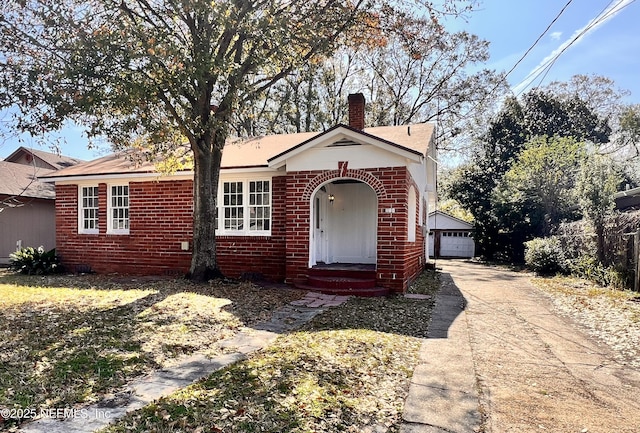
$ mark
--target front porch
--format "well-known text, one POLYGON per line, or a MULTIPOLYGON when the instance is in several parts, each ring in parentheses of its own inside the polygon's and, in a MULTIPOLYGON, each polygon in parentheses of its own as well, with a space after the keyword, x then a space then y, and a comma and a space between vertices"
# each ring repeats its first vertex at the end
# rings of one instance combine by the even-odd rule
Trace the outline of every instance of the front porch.
POLYGON ((387 288, 377 287, 376 282, 376 264, 342 263, 333 263, 331 264, 319 263, 309 268, 306 277, 302 277, 293 282, 297 288, 318 292, 325 294, 338 295, 361 296, 365 297, 386 296, 391 292, 387 288))

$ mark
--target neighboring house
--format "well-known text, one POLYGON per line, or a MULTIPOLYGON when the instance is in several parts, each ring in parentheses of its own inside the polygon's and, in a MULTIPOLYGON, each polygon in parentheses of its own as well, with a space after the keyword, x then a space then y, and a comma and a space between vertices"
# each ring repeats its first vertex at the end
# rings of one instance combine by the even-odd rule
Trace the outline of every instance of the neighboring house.
POLYGON ((0 264, 9 264, 9 255, 14 252, 20 247, 32 246, 36 247, 41 246, 47 249, 55 248, 55 189, 52 184, 40 182, 39 177, 76 164, 82 161, 71 158, 56 155, 51 153, 20 147, 9 156, 0 162, 0 264))
POLYGON ((627 211, 640 210, 640 187, 614 193, 616 194, 614 195, 615 205, 615 209, 622 211, 627 211))
MULTIPOLYGON (((435 202, 435 163, 434 124, 421 124, 408 126, 364 128, 364 96, 349 95, 350 126, 339 124, 323 132, 276 135, 230 142, 224 148, 218 193, 217 256, 222 273, 230 277, 257 276, 299 285, 327 286, 348 291, 359 285, 402 292, 424 267, 426 258, 426 216, 435 202), (322 267, 329 275, 312 273, 322 267)), ((55 182, 57 198, 57 251, 64 265, 71 269, 140 274, 184 274, 189 270, 192 244, 193 172, 185 171, 163 176, 149 163, 134 165, 123 155, 114 154, 53 174, 48 180, 55 182)))
POLYGON ((470 258, 475 256, 475 243, 473 237, 473 225, 467 222, 440 211, 436 211, 429 214, 428 223, 430 228, 429 237, 429 258, 470 258))

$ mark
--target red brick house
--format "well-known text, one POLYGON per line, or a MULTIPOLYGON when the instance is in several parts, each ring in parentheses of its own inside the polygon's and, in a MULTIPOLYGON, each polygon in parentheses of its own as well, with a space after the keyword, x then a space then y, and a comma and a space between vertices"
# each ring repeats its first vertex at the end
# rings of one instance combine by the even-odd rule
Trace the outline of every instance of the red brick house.
MULTIPOLYGON (((364 96, 350 95, 350 125, 338 125, 324 132, 276 135, 229 142, 224 149, 218 196, 217 255, 221 270, 226 276, 260 275, 272 280, 319 287, 325 284, 336 289, 345 288, 321 273, 315 274, 318 268, 342 268, 338 263, 366 271, 366 275, 341 274, 342 282, 349 280, 355 289, 360 283, 401 293, 426 264, 427 216, 435 200, 435 165, 434 126, 430 124, 364 128, 364 96)), ((188 271, 191 257, 193 172, 184 171, 161 176, 149 162, 135 166, 122 155, 114 154, 55 173, 48 179, 56 184, 57 252, 68 269, 139 274, 182 274, 188 271)))

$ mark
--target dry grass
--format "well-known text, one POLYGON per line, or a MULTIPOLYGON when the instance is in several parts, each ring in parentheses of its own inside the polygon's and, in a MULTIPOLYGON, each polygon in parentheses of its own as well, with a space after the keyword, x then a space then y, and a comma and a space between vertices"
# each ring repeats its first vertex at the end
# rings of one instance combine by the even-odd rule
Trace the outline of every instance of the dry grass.
POLYGON ((0 331, 3 337, 0 353, 0 407, 15 408, 35 408, 68 407, 97 400, 103 394, 122 386, 134 377, 177 360, 182 355, 200 351, 215 355, 220 353, 216 342, 232 335, 240 329, 270 317, 274 310, 303 295, 298 291, 260 288, 250 283, 220 282, 201 286, 182 279, 161 280, 95 276, 55 276, 43 277, 15 275, 2 270, 0 274, 0 331))
POLYGON ((617 360, 624 364, 640 367, 640 294, 629 290, 620 290, 602 287, 588 281, 571 277, 555 277, 551 278, 535 278, 532 282, 551 296, 554 306, 562 313, 575 319, 587 329, 590 334, 595 336, 611 347, 617 360))
MULTIPOLYGON (((217 372, 200 382, 131 414, 106 430, 110 433, 131 432, 334 432, 399 431, 401 415, 422 337, 426 336, 433 300, 418 300, 401 297, 383 298, 355 298, 318 316, 301 330, 281 337, 270 348, 254 354, 247 360, 237 363, 217 372)), ((436 294, 438 279, 430 273, 425 273, 414 285, 411 291, 424 294, 436 294)))
MULTIPOLYGON (((183 280, 157 280, 87 276, 30 277, 5 274, 0 274, 0 329, 6 337, 2 347, 0 406, 18 408, 69 407, 93 401, 125 384, 134 377, 197 350, 220 353, 216 343, 241 328, 269 318, 275 309, 303 296, 301 292, 278 289, 263 289, 248 283, 221 282, 209 285, 195 285, 183 280)), ((434 297, 425 299, 388 298, 354 299, 319 316, 299 331, 281 337, 270 347, 211 375, 206 379, 129 415, 109 428, 109 432, 149 431, 168 432, 265 432, 399 431, 402 410, 421 340, 426 334, 434 297)), ((438 278, 427 272, 413 284, 410 292, 436 295, 438 278)))

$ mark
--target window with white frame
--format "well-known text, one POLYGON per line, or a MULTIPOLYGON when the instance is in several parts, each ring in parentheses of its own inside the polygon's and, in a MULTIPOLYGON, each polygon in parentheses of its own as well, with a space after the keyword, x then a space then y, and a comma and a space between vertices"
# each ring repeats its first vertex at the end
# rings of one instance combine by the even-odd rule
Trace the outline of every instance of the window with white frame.
POLYGON ((244 226, 243 187, 243 182, 223 182, 223 206, 224 210, 223 225, 224 230, 239 231, 243 230, 244 226))
POLYGON ((129 234, 129 185, 111 185, 108 190, 109 194, 108 201, 109 205, 108 212, 109 217, 108 226, 108 233, 117 234, 129 234))
POLYGON ((229 181, 222 182, 222 218, 219 219, 220 231, 225 234, 268 234, 271 229, 271 193, 270 180, 229 181))
POLYGON ((78 232, 87 234, 98 233, 98 186, 79 186, 79 211, 78 232))
POLYGON ((249 181, 249 230, 254 231, 266 231, 270 230, 270 224, 271 214, 270 209, 271 205, 270 196, 270 182, 261 180, 257 181, 249 181))

